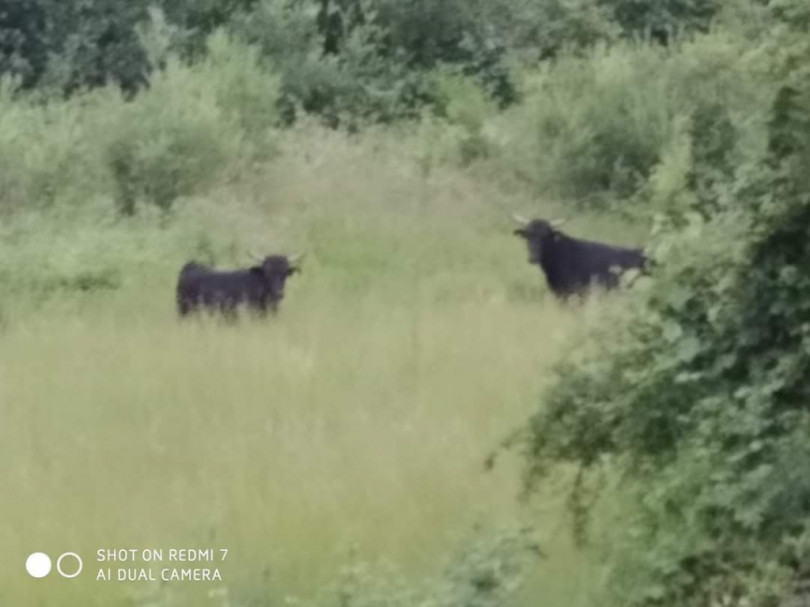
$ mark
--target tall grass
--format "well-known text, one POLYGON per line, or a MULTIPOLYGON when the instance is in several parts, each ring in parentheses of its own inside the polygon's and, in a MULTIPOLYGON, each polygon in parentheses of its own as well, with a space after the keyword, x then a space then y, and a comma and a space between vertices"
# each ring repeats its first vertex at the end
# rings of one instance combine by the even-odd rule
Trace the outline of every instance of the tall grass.
MULTIPOLYGON (((439 118, 350 136, 302 122, 284 133, 275 129, 278 78, 260 66, 253 49, 217 34, 204 60, 192 66, 165 56, 148 89, 128 103, 110 89, 44 103, 24 98, 7 85, 0 93, 0 412, 0 457, 5 471, 0 499, 0 605, 266 605, 294 597, 324 605, 338 600, 327 591, 347 563, 390 561, 406 587, 432 576, 469 535, 486 537, 530 520, 542 531, 547 559, 536 564, 526 593, 512 598, 518 604, 572 605, 582 601, 599 570, 593 559, 573 551, 560 529, 565 510, 551 490, 539 514, 516 502, 519 470, 509 459, 488 474, 482 465, 489 452, 530 414, 559 351, 578 334, 583 314, 598 313, 598 305, 566 309, 551 299, 504 212, 547 216, 571 212, 553 200, 537 200, 511 175, 528 166, 549 180, 577 151, 569 146, 544 165, 534 121, 515 150, 532 151, 518 163, 481 89, 462 79, 444 79, 450 129, 439 118), (191 258, 224 266, 245 266, 250 250, 268 254, 307 251, 303 275, 292 277, 278 318, 229 326, 176 320, 173 289, 179 266, 191 258), (157 586, 96 582, 93 555, 98 547, 228 547, 222 585, 157 586), (85 556, 86 572, 75 580, 25 578, 21 568, 27 554, 40 549, 54 555, 71 549, 85 556)), ((543 102, 550 116, 565 110, 594 121, 594 103, 582 95, 596 69, 580 83, 574 63, 561 63, 560 94, 543 102)), ((642 234, 604 216, 574 217, 569 230, 574 234, 630 245, 642 234)), ((567 183, 590 175, 576 170, 560 175, 567 183)), ((659 110, 645 106, 657 129, 659 110)), ((639 79, 631 61, 627 80, 639 79)), ((648 135, 644 120, 636 144, 648 135)), ((622 57, 604 60, 622 67, 622 57)))
MULTIPOLYGON (((527 264, 521 243, 511 235, 504 209, 550 214, 549 205, 499 193, 497 185, 446 165, 427 174, 407 141, 384 131, 354 138, 304 125, 280 141, 280 155, 252 176, 182 203, 170 217, 145 214, 120 221, 105 211, 84 210, 75 216, 21 215, 5 227, 3 271, 16 289, 3 299, 5 320, 0 347, 0 452, 6 471, 1 511, 0 603, 22 605, 251 605, 277 601, 288 595, 317 600, 351 559, 394 563, 407 583, 428 576, 476 528, 492 531, 532 519, 517 502, 517 470, 509 461, 486 474, 483 464, 488 452, 533 411, 546 371, 576 329, 583 310, 565 310, 546 294, 539 273, 527 264), (174 314, 173 285, 181 262, 201 255, 222 265, 244 264, 250 248, 269 252, 307 250, 303 274, 292 278, 279 316, 265 323, 179 323, 174 314), (98 547, 229 547, 220 587, 198 584, 157 589, 144 585, 94 582, 93 553, 98 547), (20 575, 25 556, 36 549, 56 554, 71 549, 85 556, 88 572, 70 583, 57 578, 38 581, 20 575), (105 269, 118 279, 110 288, 74 289, 66 279, 95 268, 105 269), (59 278, 51 291, 37 287, 59 278)), ((540 519, 552 558, 538 565, 532 588, 570 605, 587 564, 556 531, 562 511, 550 501, 540 519), (570 582, 553 572, 566 568, 570 582)), ((615 240, 634 239, 622 225, 583 218, 571 230, 615 240)))

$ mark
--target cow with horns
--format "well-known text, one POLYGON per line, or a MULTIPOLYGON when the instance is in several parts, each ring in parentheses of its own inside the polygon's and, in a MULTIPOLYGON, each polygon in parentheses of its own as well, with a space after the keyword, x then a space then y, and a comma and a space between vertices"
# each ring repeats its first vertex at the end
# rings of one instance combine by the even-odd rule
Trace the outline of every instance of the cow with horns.
POLYGON ((549 287, 558 298, 565 299, 572 295, 583 295, 593 285, 608 289, 614 288, 619 285, 621 273, 632 269, 643 270, 647 261, 641 249, 619 247, 597 242, 573 238, 557 229, 567 220, 558 220, 548 221, 540 219, 530 220, 517 215, 512 215, 513 219, 521 226, 513 232, 525 240, 529 251, 529 263, 539 265, 546 277, 549 287))
POLYGON ((301 271, 300 264, 303 255, 298 255, 289 259, 282 255, 270 255, 266 257, 257 259, 257 265, 244 269, 229 271, 219 271, 205 265, 192 261, 184 265, 180 272, 176 289, 176 297, 178 312, 181 317, 203 309, 213 312, 218 312, 229 318, 235 317, 238 307, 242 306, 264 317, 268 312, 276 313, 279 304, 283 298, 286 280, 293 274, 301 271))

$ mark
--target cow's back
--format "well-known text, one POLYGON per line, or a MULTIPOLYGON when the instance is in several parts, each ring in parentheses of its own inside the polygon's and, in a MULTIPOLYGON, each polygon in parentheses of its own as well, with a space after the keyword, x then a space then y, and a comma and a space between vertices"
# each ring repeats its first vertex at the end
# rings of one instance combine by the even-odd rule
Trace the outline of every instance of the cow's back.
POLYGON ((641 250, 614 246, 597 242, 565 237, 556 241, 548 252, 544 252, 543 257, 549 261, 543 267, 551 288, 557 295, 565 296, 582 292, 595 283, 606 288, 613 288, 619 285, 619 276, 622 270, 643 267, 645 258, 641 250))
POLYGON ((256 305, 263 297, 263 282, 249 270, 217 271, 207 266, 194 262, 190 262, 181 269, 177 287, 177 300, 178 310, 181 316, 199 308, 203 308, 233 315, 240 304, 256 305))

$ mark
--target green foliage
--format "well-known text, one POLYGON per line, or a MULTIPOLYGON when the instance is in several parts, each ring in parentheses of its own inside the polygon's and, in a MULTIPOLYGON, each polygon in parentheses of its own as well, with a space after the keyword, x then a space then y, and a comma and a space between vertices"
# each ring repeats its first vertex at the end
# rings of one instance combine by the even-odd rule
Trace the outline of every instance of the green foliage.
POLYGON ((673 114, 669 88, 663 68, 666 60, 662 53, 649 49, 642 53, 629 47, 600 50, 589 58, 566 58, 545 70, 523 112, 516 119, 516 125, 529 134, 526 174, 565 198, 583 199, 593 196, 626 197, 635 191, 657 161, 658 151, 669 137, 673 114))
MULTIPOLYGON (((510 72, 511 59, 518 56, 530 64, 558 56, 563 51, 578 52, 618 38, 650 34, 658 40, 671 41, 677 33, 705 31, 719 9, 729 4, 714 0, 544 0, 540 3, 526 0, 106 0, 9 0, 0 15, 0 73, 22 77, 24 87, 47 86, 69 94, 84 88, 115 84, 131 94, 145 86, 156 66, 137 31, 152 10, 162 10, 176 34, 174 45, 184 58, 197 60, 206 55, 208 36, 218 28, 226 27, 261 45, 264 54, 284 73, 282 107, 288 120, 294 117, 295 105, 322 115, 333 125, 348 116, 358 121, 370 120, 385 121, 418 114, 418 107, 436 101, 427 74, 442 64, 452 65, 481 80, 502 106, 517 101, 516 84, 510 72)), ((757 0, 737 0, 746 8, 757 5, 757 0)))
POLYGON ((191 257, 204 263, 221 264, 244 263, 248 254, 243 243, 234 234, 245 229, 237 227, 224 228, 234 219, 228 212, 203 199, 193 199, 182 202, 168 215, 153 207, 142 207, 134 217, 122 217, 102 199, 95 204, 71 207, 62 204, 42 211, 20 210, 0 225, 0 279, 4 286, 0 299, 0 308, 5 303, 16 309, 23 306, 38 314, 40 306, 59 302, 73 303, 100 297, 104 291, 114 291, 162 274, 172 274, 191 257))
POLYGON ((602 0, 601 4, 610 9, 616 22, 620 25, 625 33, 631 35, 648 35, 660 42, 667 43, 675 33, 707 32, 712 19, 721 9, 723 4, 722 0, 602 0))
POLYGON ((199 64, 187 66, 171 56, 163 70, 153 73, 150 88, 131 102, 120 107, 120 113, 113 115, 114 124, 107 130, 106 157, 117 186, 117 202, 125 214, 132 214, 139 199, 166 209, 179 197, 189 195, 211 184, 228 165, 229 160, 244 153, 244 140, 250 138, 259 147, 271 140, 267 135, 276 120, 275 106, 278 88, 274 77, 260 70, 254 50, 234 43, 222 32, 210 38, 208 57, 199 64))
POLYGON ((389 1, 298 2, 291 0, 263 0, 233 20, 231 28, 249 42, 260 47, 264 56, 283 73, 282 110, 288 121, 295 117, 296 106, 324 117, 329 124, 384 121, 417 116, 422 105, 441 105, 442 92, 435 89, 432 72, 446 65, 480 81, 489 95, 503 105, 514 102, 518 95, 509 69, 509 56, 516 55, 529 62, 554 56, 564 47, 577 49, 615 38, 618 32, 605 16, 606 12, 590 0, 558 0, 536 4, 509 0, 465 2, 434 0, 429 2, 389 1))
POLYGON ((0 75, 16 76, 26 83, 32 83, 38 78, 44 67, 46 56, 41 40, 45 35, 44 16, 40 6, 27 0, 8 0, 0 13, 0 75))
POLYGON ((137 32, 139 24, 148 20, 150 7, 165 10, 170 22, 182 33, 181 45, 185 54, 194 56, 204 49, 208 35, 228 22, 237 11, 247 9, 255 0, 8 0, 0 13, 0 74, 8 73, 22 77, 24 86, 47 85, 68 93, 86 88, 115 84, 131 94, 145 85, 152 67, 137 32))
POLYGON ((512 53, 521 56, 527 64, 533 65, 538 61, 556 58, 561 52, 577 53, 590 50, 599 44, 617 42, 622 32, 611 17, 610 10, 597 0, 546 0, 542 2, 502 0, 486 4, 487 16, 485 20, 494 30, 503 47, 512 53))
MULTIPOLYGON (((524 437, 529 488, 562 462, 580 467, 568 506, 581 535, 600 485, 599 470, 622 477, 622 509, 614 526, 607 601, 625 605, 772 605, 807 576, 810 553, 810 484, 803 473, 810 460, 810 418, 806 413, 810 373, 810 171, 810 9, 804 0, 651 1, 553 0, 222 0, 167 2, 150 9, 146 2, 7 0, 0 16, 0 212, 20 221, 48 212, 51 227, 3 228, 0 261, 2 320, 11 317, 11 297, 59 300, 124 287, 134 266, 161 267, 163 281, 190 254, 206 262, 237 258, 247 232, 265 238, 266 226, 256 216, 235 221, 229 243, 214 235, 222 226, 184 224, 203 213, 192 198, 223 184, 273 152, 278 122, 293 122, 303 111, 349 129, 419 117, 415 134, 380 165, 373 163, 386 144, 369 128, 370 153, 341 140, 335 177, 306 190, 314 166, 323 167, 322 149, 336 143, 321 131, 297 153, 307 161, 260 165, 269 174, 237 192, 261 200, 278 185, 304 216, 311 196, 327 207, 349 199, 354 205, 312 223, 316 262, 344 273, 323 289, 381 290, 391 267, 415 276, 425 269, 449 268, 426 287, 440 298, 466 298, 446 285, 473 283, 496 302, 524 292, 467 272, 468 249, 448 244, 402 256, 404 232, 424 235, 424 210, 433 204, 477 252, 481 235, 465 222, 483 225, 493 196, 474 197, 458 177, 440 164, 476 162, 510 187, 514 172, 542 194, 603 208, 617 202, 657 219, 650 251, 658 267, 651 285, 608 301, 591 340, 559 365, 544 411, 532 420, 524 437), (376 217, 381 203, 401 213, 364 232, 345 217, 376 217), (466 204, 451 208, 432 194, 449 181, 466 204), (497 109, 521 99, 526 102, 500 117, 497 109), (274 175, 287 170, 296 178, 295 187, 274 175), (722 8, 717 30, 706 32, 722 8)), ((336 600, 342 604, 501 605, 514 589, 525 546, 508 539, 491 550, 470 549, 457 567, 428 588, 388 584, 360 569, 351 569, 336 600)), ((390 131, 403 139, 414 124, 410 120, 390 131)))
POLYGON ((80 201, 100 183, 104 183, 104 172, 95 146, 84 137, 86 123, 87 109, 79 99, 40 106, 22 95, 14 81, 3 79, 0 83, 0 215, 33 206, 49 206, 59 199, 71 203, 80 201))
POLYGON ((207 53, 207 37, 218 28, 227 27, 261 46, 263 53, 284 73, 282 107, 288 119, 293 119, 296 103, 335 124, 343 117, 386 121, 417 114, 418 107, 436 99, 429 85, 429 73, 440 64, 453 65, 484 82, 491 95, 505 106, 518 98, 509 67, 510 56, 519 56, 530 62, 556 57, 563 49, 576 51, 616 39, 622 33, 703 30, 716 9, 712 1, 625 2, 615 3, 598 0, 545 0, 539 3, 520 0, 244 0, 169 1, 77 0, 9 0, 8 8, 0 14, 0 72, 22 77, 25 88, 46 85, 64 93, 114 83, 131 94, 145 86, 156 66, 137 31, 149 18, 149 10, 164 10, 169 25, 175 29, 174 49, 187 58, 199 59, 207 53))
POLYGON ((152 59, 163 66, 153 73, 149 89, 127 102, 116 88, 99 89, 64 101, 57 98, 41 99, 19 92, 12 81, 4 80, 0 96, 0 157, 4 160, 0 169, 0 210, 9 211, 52 204, 57 200, 77 205, 95 197, 114 197, 121 212, 131 216, 140 200, 167 210, 177 198, 198 192, 237 169, 245 161, 266 157, 273 149, 273 130, 278 122, 277 103, 279 88, 278 78, 260 67, 257 50, 236 42, 220 31, 210 37, 205 60, 189 65, 170 51, 170 32, 162 37, 147 28, 141 33, 151 40, 152 59))
POLYGON ((436 73, 437 105, 437 113, 445 118, 449 124, 457 128, 460 132, 457 147, 461 163, 466 164, 474 160, 487 157, 490 153, 490 144, 484 131, 487 121, 497 114, 497 107, 492 99, 475 79, 445 71, 441 71, 436 73))
MULTIPOLYGON (((739 37, 719 33, 665 49, 645 44, 622 44, 599 48, 583 57, 567 56, 545 67, 540 74, 530 80, 526 103, 512 112, 509 118, 510 145, 502 151, 506 160, 520 175, 546 193, 588 205, 602 207, 619 200, 650 201, 650 181, 676 170, 684 156, 696 161, 688 163, 692 174, 679 176, 687 188, 708 187, 739 158, 738 147, 753 148, 765 141, 760 121, 768 102, 767 78, 740 57, 747 41, 739 37)), ((660 211, 670 193, 656 199, 655 208, 660 211)))
POLYGON ((4 67, 13 74, 23 76, 25 86, 33 86, 43 79, 67 92, 85 86, 97 86, 113 82, 130 92, 144 84, 146 73, 145 55, 137 40, 135 25, 146 18, 147 1, 95 0, 88 2, 53 0, 12 0, 9 13, 4 11, 0 25, 0 57, 5 57, 5 64, 0 58, 0 68, 4 67), (11 41, 11 45, 2 44, 3 39, 11 41))
POLYGON ((232 29, 250 43, 258 46, 267 60, 280 71, 282 76, 281 111, 287 122, 293 122, 298 109, 321 116, 329 125, 345 124, 351 128, 370 122, 390 122, 399 118, 417 116, 420 105, 435 100, 430 70, 442 57, 435 56, 429 61, 400 46, 401 41, 392 40, 392 15, 382 19, 383 10, 371 3, 346 3, 345 7, 323 3, 303 3, 290 0, 263 0, 248 14, 242 15, 233 22, 232 29))
POLYGON ((805 270, 810 266, 810 187, 806 167, 810 161, 810 88, 807 77, 808 46, 793 12, 783 28, 774 28, 772 43, 781 50, 768 59, 772 72, 786 75, 768 88, 772 103, 766 144, 748 148, 749 162, 731 163, 740 133, 716 117, 725 107, 710 111, 711 131, 692 135, 692 157, 672 153, 670 164, 684 167, 682 207, 662 218, 651 251, 658 265, 652 290, 627 294, 595 330, 594 340, 559 366, 557 382, 548 394, 547 409, 532 420, 524 442, 529 487, 560 462, 576 463, 585 472, 608 466, 622 475, 627 506, 615 524, 609 592, 612 603, 624 605, 774 605, 807 575, 810 486, 803 473, 810 461, 810 417, 807 412, 810 372, 810 281, 805 270))
POLYGON ((149 4, 163 10, 166 14, 169 22, 178 28, 183 34, 182 48, 187 56, 196 57, 203 55, 207 47, 207 39, 209 35, 218 29, 225 27, 232 21, 235 15, 249 10, 256 4, 258 0, 160 0, 149 4))

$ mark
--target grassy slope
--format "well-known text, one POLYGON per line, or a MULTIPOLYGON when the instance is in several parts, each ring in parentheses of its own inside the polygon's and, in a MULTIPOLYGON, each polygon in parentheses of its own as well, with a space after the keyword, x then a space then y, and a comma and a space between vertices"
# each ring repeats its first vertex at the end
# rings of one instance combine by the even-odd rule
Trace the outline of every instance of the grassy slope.
MULTIPOLYGON (((486 475, 481 464, 489 449, 533 412, 550 364, 588 310, 565 310, 551 300, 502 212, 504 207, 537 214, 554 212, 519 193, 505 195, 484 170, 427 169, 400 142, 381 134, 352 143, 337 134, 296 133, 280 158, 254 175, 188 204, 175 224, 160 229, 147 225, 84 227, 80 235, 41 218, 5 254, 23 263, 56 258, 106 259, 123 274, 121 290, 93 295, 68 295, 35 310, 24 296, 5 298, 5 328, 0 344, 0 458, 7 470, 0 502, 4 523, 0 528, 0 605, 124 605, 124 597, 144 597, 145 586, 94 583, 93 551, 100 547, 228 547, 231 555, 221 569, 232 597, 310 595, 334 578, 351 551, 362 560, 388 559, 416 579, 434 568, 478 522, 488 528, 516 523, 528 516, 516 503, 516 466, 508 461, 486 475), (200 233, 212 238, 225 261, 244 263, 244 248, 307 249, 304 275, 292 278, 281 315, 271 322, 227 327, 175 322, 172 285, 180 264, 191 254, 200 233), (70 583, 53 577, 39 582, 19 575, 26 554, 36 549, 55 554, 72 549, 85 555, 87 573, 70 583)), ((575 605, 591 569, 568 546, 557 505, 547 505, 540 519, 552 558, 539 564, 526 604, 575 605)), ((571 232, 618 242, 636 242, 639 234, 604 219, 574 218, 571 232)), ((177 601, 157 604, 225 605, 199 584, 173 586, 177 601)))

